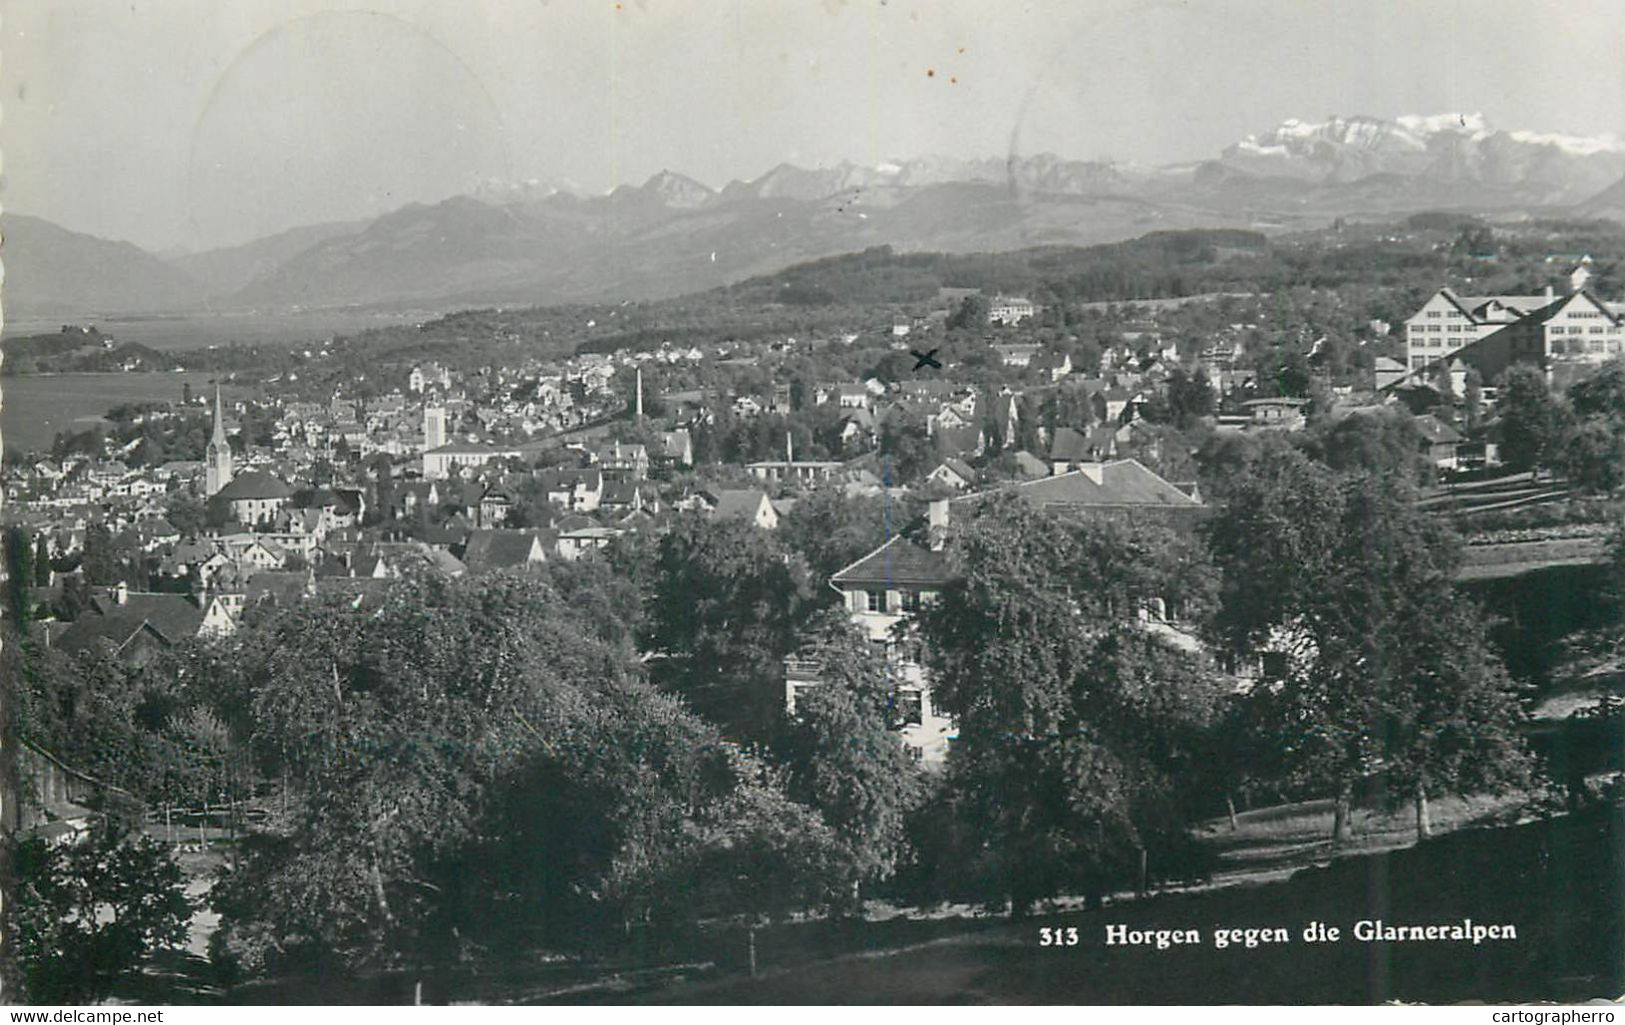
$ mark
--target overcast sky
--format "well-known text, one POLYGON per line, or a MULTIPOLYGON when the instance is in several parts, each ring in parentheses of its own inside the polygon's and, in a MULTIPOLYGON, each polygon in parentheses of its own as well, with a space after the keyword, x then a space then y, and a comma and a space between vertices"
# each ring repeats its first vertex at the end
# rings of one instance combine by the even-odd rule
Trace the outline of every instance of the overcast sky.
POLYGON ((1018 4, 998 0, 317 0, 0 0, 3 203, 75 229, 157 248, 235 243, 304 223, 361 217, 470 190, 480 180, 558 179, 595 192, 669 168, 714 186, 758 175, 782 161, 811 166, 933 155, 987 156, 1019 151, 1152 164, 1200 159, 1288 117, 1317 120, 1329 115, 1481 112, 1498 128, 1625 136, 1625 9, 1620 0, 1059 0, 1018 4))

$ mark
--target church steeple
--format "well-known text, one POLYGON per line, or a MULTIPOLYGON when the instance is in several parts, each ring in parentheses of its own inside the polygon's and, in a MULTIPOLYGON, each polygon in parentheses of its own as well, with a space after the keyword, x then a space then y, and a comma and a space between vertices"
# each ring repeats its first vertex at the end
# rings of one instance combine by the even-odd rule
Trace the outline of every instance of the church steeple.
POLYGON ((231 449, 226 437, 222 401, 218 383, 216 389, 213 431, 206 452, 206 475, 205 488, 207 497, 213 497, 230 482, 234 475, 231 449))
POLYGON ((224 427, 223 411, 220 390, 217 383, 216 388, 214 417, 211 444, 216 445, 227 445, 224 427))

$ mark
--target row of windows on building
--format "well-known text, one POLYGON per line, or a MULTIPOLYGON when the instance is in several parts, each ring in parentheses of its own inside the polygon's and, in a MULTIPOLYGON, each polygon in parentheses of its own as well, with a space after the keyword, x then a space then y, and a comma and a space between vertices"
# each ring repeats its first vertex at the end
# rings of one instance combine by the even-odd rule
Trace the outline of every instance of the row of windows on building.
POLYGON ((902 612, 913 613, 920 611, 927 599, 925 593, 917 590, 904 589, 891 592, 882 588, 871 588, 862 592, 861 604, 857 610, 872 613, 902 612), (896 602, 890 602, 887 596, 892 593, 899 595, 896 602))

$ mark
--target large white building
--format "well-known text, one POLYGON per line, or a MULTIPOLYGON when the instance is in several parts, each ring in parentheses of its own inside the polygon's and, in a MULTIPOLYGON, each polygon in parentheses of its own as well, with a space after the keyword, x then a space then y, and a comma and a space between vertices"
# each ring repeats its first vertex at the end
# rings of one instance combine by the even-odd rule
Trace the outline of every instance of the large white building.
POLYGON ((1012 325, 1035 316, 1038 311, 1037 305, 1025 297, 999 295, 991 300, 988 316, 989 322, 1007 325, 1012 325))
POLYGON ((523 457, 518 448, 500 448, 492 445, 451 443, 426 450, 423 455, 423 476, 430 480, 447 479, 463 467, 480 468, 492 460, 523 457))
POLYGON ((1462 354, 1469 363, 1478 364, 1488 380, 1507 364, 1520 359, 1536 362, 1549 370, 1556 364, 1599 364, 1620 356, 1625 335, 1625 304, 1605 302, 1583 289, 1560 295, 1550 288, 1538 295, 1463 296, 1443 287, 1406 321, 1406 366, 1413 373, 1462 354))

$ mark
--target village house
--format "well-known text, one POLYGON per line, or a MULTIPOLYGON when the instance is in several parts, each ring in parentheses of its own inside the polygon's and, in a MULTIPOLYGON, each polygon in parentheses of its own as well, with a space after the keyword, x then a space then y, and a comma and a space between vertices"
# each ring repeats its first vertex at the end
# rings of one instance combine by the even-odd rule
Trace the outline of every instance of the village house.
POLYGON ((743 521, 763 529, 776 529, 779 523, 779 514, 763 491, 755 489, 722 489, 710 496, 711 513, 714 519, 725 520, 734 519, 743 521))
POLYGON ((978 478, 976 471, 960 459, 950 457, 945 459, 925 477, 926 484, 935 484, 947 487, 957 491, 964 491, 974 486, 978 478))
POLYGON ((206 599, 203 605, 189 595, 132 591, 122 582, 105 594, 93 596, 89 608, 52 640, 54 647, 70 653, 89 651, 107 653, 130 665, 142 665, 164 650, 194 638, 221 635, 233 631, 234 623, 229 614, 206 599))
POLYGON ((596 468, 573 469, 561 468, 541 471, 537 474, 538 483, 550 502, 569 512, 592 512, 598 509, 603 496, 604 484, 602 473, 596 468))
MULTIPOLYGON (((885 654, 896 675, 896 721, 902 742, 911 756, 931 765, 943 762, 955 730, 951 721, 933 707, 927 677, 916 652, 896 643, 894 628, 935 598, 952 577, 947 561, 940 553, 923 548, 898 535, 870 554, 832 575, 829 586, 841 593, 844 608, 877 651, 885 654)), ((787 661, 786 705, 793 715, 798 692, 818 684, 817 665, 802 659, 787 661)))

